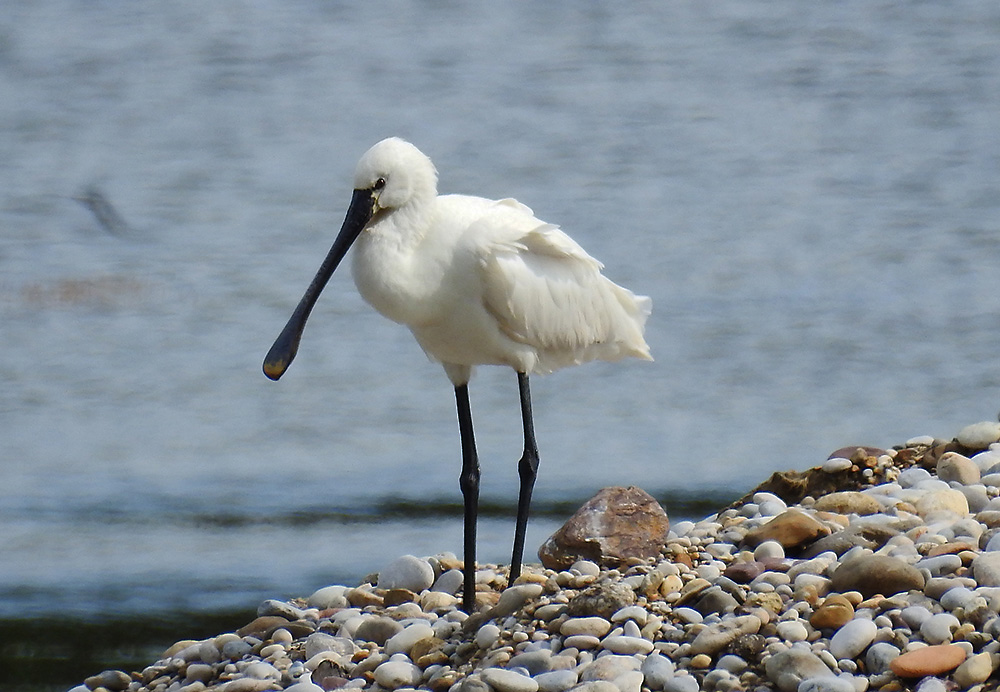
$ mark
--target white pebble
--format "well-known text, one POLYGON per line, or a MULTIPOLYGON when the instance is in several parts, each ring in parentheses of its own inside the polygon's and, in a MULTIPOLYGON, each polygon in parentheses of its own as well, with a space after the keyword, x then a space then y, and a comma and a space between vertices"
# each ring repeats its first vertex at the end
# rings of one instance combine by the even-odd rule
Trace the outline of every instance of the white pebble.
POLYGON ((873 621, 862 617, 857 617, 847 623, 834 634, 830 641, 830 653, 837 659, 854 659, 870 645, 878 632, 878 628, 873 621))
POLYGON ((950 613, 939 613, 933 615, 924 621, 920 627, 920 632, 925 641, 932 645, 945 643, 951 640, 953 631, 959 627, 960 623, 958 619, 950 613))
POLYGON ((394 689, 405 686, 413 686, 419 683, 421 679, 421 672, 419 667, 409 661, 393 659, 385 662, 378 666, 374 672, 375 681, 380 686, 387 689, 394 689))
POLYGON ((475 636, 475 642, 479 649, 485 650, 491 648, 499 639, 501 631, 497 625, 491 623, 483 626, 478 630, 475 636))
POLYGON ((377 587, 381 589, 393 589, 397 588, 406 589, 418 593, 431 587, 434 581, 434 572, 428 561, 411 555, 403 555, 390 563, 379 574, 377 587))
POLYGON ((531 678, 513 671, 500 668, 486 668, 481 673, 482 679, 486 682, 497 692, 536 692, 539 688, 538 682, 531 678))
POLYGON ((853 466, 853 462, 846 458, 840 457, 834 457, 825 461, 822 465, 823 471, 827 473, 835 473, 847 470, 853 466))

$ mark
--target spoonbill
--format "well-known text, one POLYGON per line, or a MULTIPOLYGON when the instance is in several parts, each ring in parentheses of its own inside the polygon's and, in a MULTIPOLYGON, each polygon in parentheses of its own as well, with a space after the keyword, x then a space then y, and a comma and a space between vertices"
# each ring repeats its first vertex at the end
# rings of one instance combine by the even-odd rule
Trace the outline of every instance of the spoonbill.
POLYGON ((465 195, 437 195, 437 171, 430 159, 408 141, 390 137, 372 146, 360 159, 354 177, 354 192, 343 225, 322 265, 264 360, 263 371, 271 380, 279 380, 295 357, 307 318, 325 285, 351 246, 356 245, 352 258, 354 279, 361 296, 382 315, 409 328, 427 356, 441 364, 455 389, 462 454, 460 485, 464 501, 464 575, 463 608, 471 613, 475 605, 476 535, 480 472, 467 387, 475 365, 504 365, 516 370, 523 426, 524 452, 518 463, 520 485, 509 584, 519 577, 530 503, 539 461, 534 433, 528 376, 596 359, 615 361, 629 356, 652 361, 643 331, 652 303, 602 276, 602 265, 559 228, 536 218, 530 208, 512 199, 493 200, 465 195))

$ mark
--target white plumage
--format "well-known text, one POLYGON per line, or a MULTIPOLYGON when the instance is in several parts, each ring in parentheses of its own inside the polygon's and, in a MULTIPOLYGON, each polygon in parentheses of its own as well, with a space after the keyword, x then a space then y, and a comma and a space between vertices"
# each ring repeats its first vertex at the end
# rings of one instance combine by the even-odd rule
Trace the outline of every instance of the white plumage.
POLYGON ((280 378, 294 358, 307 317, 326 283, 352 244, 354 280, 363 298, 387 318, 408 326, 427 355, 442 364, 455 387, 463 458, 460 480, 465 506, 465 575, 463 605, 468 612, 475 608, 475 542, 479 487, 479 471, 467 384, 476 365, 506 365, 517 371, 525 445, 518 467, 521 480, 510 579, 512 583, 519 575, 531 495, 538 465, 527 376, 596 359, 614 361, 628 356, 652 360, 642 332, 652 303, 602 276, 602 265, 556 226, 537 219, 528 207, 512 199, 492 200, 467 195, 437 195, 437 173, 431 161, 412 144, 394 137, 378 142, 362 156, 355 173, 353 197, 344 224, 322 266, 264 361, 264 374, 273 379, 280 378))
POLYGON ((363 298, 385 316, 409 327, 428 356, 444 365, 455 385, 467 382, 474 364, 506 365, 526 374, 543 373, 594 359, 617 360, 628 355, 650 360, 649 348, 643 338, 643 325, 651 309, 651 301, 613 283, 601 274, 602 265, 559 228, 537 219, 528 207, 511 199, 497 201, 462 195, 437 195, 435 170, 430 160, 409 143, 393 137, 377 144, 360 159, 355 178, 355 189, 366 189, 382 178, 386 184, 376 201, 376 214, 357 240, 353 260, 354 279, 363 298))

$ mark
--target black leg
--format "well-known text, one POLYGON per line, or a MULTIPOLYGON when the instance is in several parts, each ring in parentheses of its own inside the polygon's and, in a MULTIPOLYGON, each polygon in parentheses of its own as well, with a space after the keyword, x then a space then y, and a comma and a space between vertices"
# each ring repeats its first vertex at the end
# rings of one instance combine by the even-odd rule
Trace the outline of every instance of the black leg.
POLYGON ((472 613, 475 606, 476 542, 480 471, 474 436, 467 384, 455 386, 462 450, 463 464, 460 479, 460 485, 464 500, 464 576, 463 609, 468 613, 472 613))
POLYGON ((520 574, 531 498, 539 461, 533 426, 528 375, 518 372, 519 392, 524 435, 524 451, 518 465, 520 486, 513 551, 510 569, 509 584, 513 584, 520 574))

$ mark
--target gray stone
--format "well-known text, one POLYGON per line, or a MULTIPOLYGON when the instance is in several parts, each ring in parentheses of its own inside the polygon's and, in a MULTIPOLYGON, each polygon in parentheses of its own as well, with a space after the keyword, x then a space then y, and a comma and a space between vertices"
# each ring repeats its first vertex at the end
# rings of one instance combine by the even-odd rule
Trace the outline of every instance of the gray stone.
POLYGON ((761 626, 761 620, 753 615, 745 615, 722 620, 718 623, 708 626, 700 632, 691 643, 691 653, 695 655, 702 653, 712 655, 720 651, 742 635, 757 633, 761 626))
POLYGON ((646 657, 641 666, 641 671, 644 675, 646 684, 653 690, 659 690, 663 689, 666 681, 674 677, 674 664, 672 660, 659 653, 652 653, 646 657))
POLYGON ((555 670, 535 675, 534 679, 538 684, 539 692, 562 692, 576 685, 578 681, 578 676, 574 670, 555 670))
POLYGON ((963 485, 971 485, 979 482, 982 475, 977 464, 967 457, 953 452, 947 452, 941 456, 936 465, 936 472, 939 478, 947 482, 954 481, 963 485))
MULTIPOLYGON (((832 677, 830 676, 822 676, 804 680, 798 685, 797 692, 856 692, 858 688, 855 684, 853 676, 832 677)), ((863 683, 867 686, 866 678, 863 683)))
POLYGON ((901 651, 899 648, 888 642, 875 642, 867 649, 865 662, 870 673, 875 674, 880 674, 890 671, 890 662, 900 655, 901 651))
POLYGON ((580 673, 580 681, 607 680, 613 680, 625 672, 639 669, 641 664, 637 658, 630 656, 623 656, 611 654, 598 658, 584 667, 580 673))
POLYGON ((414 686, 421 681, 421 669, 410 661, 392 659, 381 664, 374 670, 374 677, 377 684, 382 687, 390 690, 406 686, 414 686))
POLYGON ((794 647, 778 653, 768 658, 765 664, 765 671, 768 679, 778 687, 781 692, 797 692, 799 684, 804 680, 822 677, 836 677, 832 670, 816 655, 806 649, 794 647))
POLYGON ((423 639, 429 638, 434 636, 433 630, 429 625, 422 623, 415 623, 408 626, 387 640, 385 644, 385 653, 390 656, 397 653, 402 653, 409 654, 415 643, 423 639))
POLYGON ((388 639, 402 631, 403 627, 399 622, 388 617, 382 616, 369 616, 364 618, 357 628, 355 634, 355 638, 360 641, 372 642, 382 647, 388 639))
POLYGON ((972 562, 972 573, 974 578, 979 586, 1000 586, 1000 551, 990 551, 979 554, 972 562))
POLYGON ((392 562, 379 573, 377 587, 381 589, 405 589, 419 593, 431 587, 434 582, 434 574, 433 569, 427 560, 421 559, 411 555, 403 555, 392 562))
POLYGON ((430 588, 434 591, 438 591, 454 595, 460 590, 463 585, 464 576, 461 570, 455 569, 451 569, 441 574, 430 588))
POLYGON ((512 586, 503 591, 495 607, 491 612, 491 617, 502 617, 513 614, 522 608, 527 602, 540 596, 544 590, 543 585, 535 583, 526 583, 512 586))
POLYGON ((831 654, 837 659, 852 659, 860 655, 872 642, 878 632, 878 628, 873 621, 866 618, 856 617, 838 629, 831 639, 829 649, 831 654))
POLYGON ((693 676, 689 674, 682 674, 674 677, 665 682, 662 692, 700 692, 700 685, 697 679, 693 676))
POLYGON ((536 692, 539 688, 539 683, 532 678, 513 671, 500 668, 488 668, 481 671, 482 679, 486 682, 497 692, 536 692))
POLYGON ((960 444, 968 448, 976 450, 986 449, 991 444, 1000 440, 1000 423, 991 421, 984 421, 978 423, 972 424, 965 427, 959 432, 956 438, 960 444))

